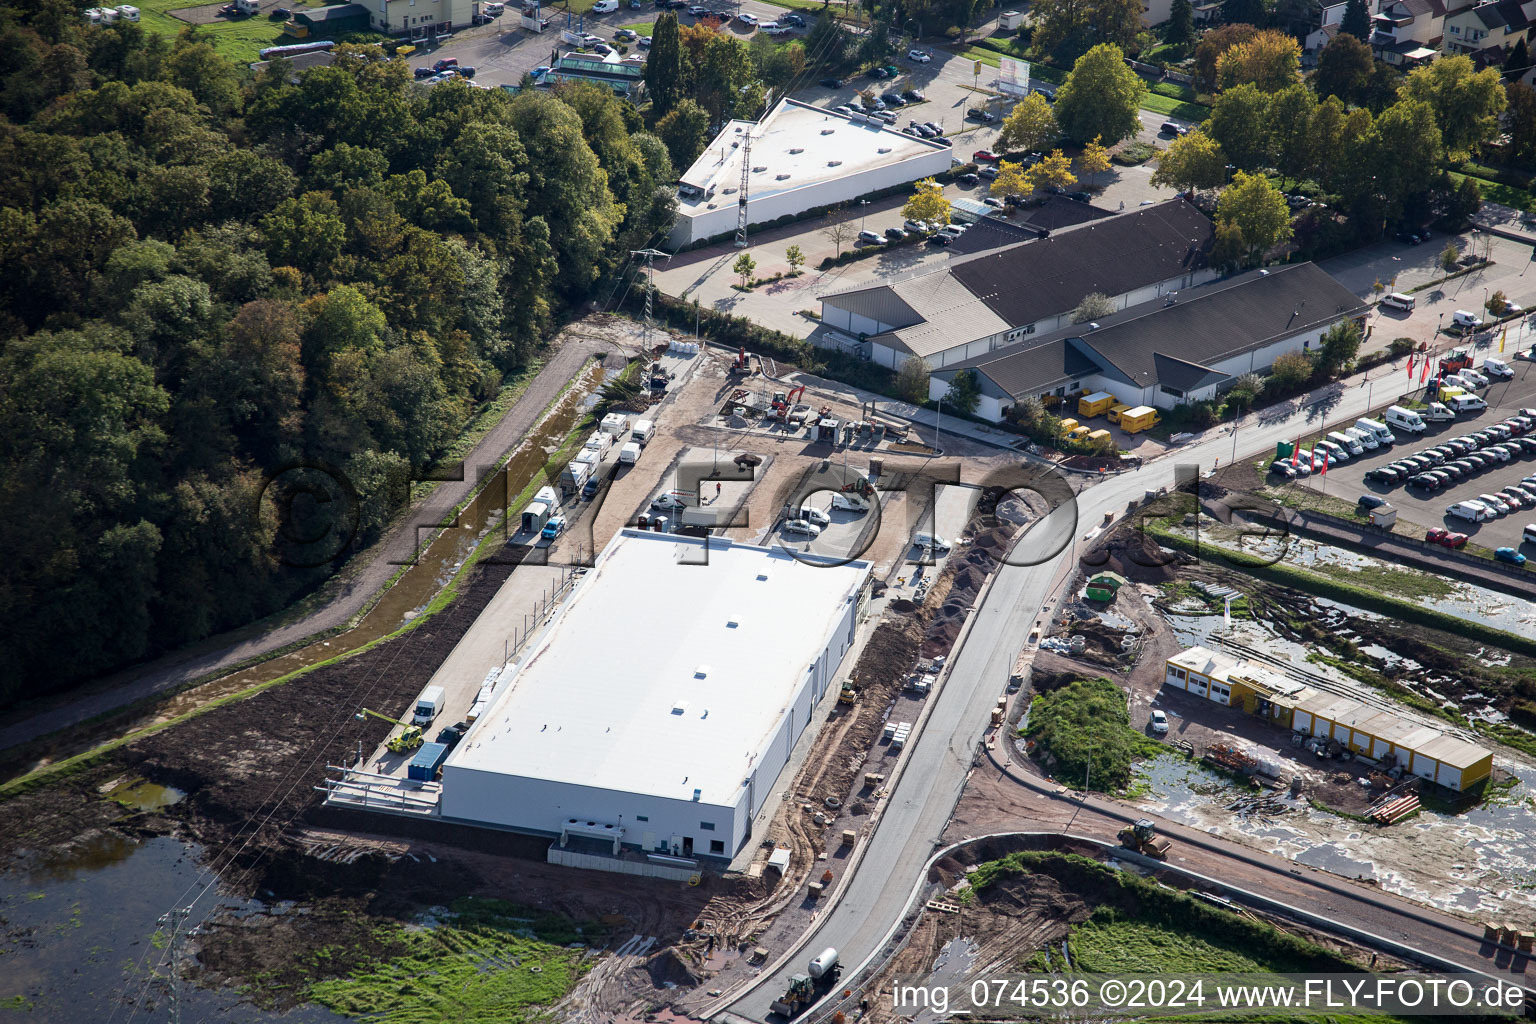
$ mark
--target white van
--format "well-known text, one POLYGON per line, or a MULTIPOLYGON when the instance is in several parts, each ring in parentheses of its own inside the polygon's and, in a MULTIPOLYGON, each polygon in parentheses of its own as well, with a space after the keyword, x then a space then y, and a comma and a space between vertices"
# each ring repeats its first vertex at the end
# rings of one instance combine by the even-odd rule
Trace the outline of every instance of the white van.
POLYGON ((1464 310, 1456 310, 1453 314, 1453 324, 1459 327, 1473 329, 1481 328, 1484 324, 1484 321, 1471 312, 1464 310))
POLYGON ((1448 404, 1451 409, 1458 413, 1483 411, 1488 408, 1487 402, 1479 396, 1463 394, 1456 396, 1450 400, 1448 404))
POLYGON ((1522 542, 1536 543, 1536 524, 1528 524, 1524 526, 1522 533, 1522 542))
POLYGON ((1351 438, 1364 449, 1371 450, 1379 449, 1382 443, 1373 432, 1355 427, 1345 429, 1342 433, 1351 438))
POLYGON ((499 15, 504 13, 505 7, 504 3, 500 2, 487 2, 482 4, 482 13, 493 16, 499 15))
POLYGON ((925 548, 933 547, 939 553, 949 552, 951 545, 946 539, 936 535, 924 532, 918 532, 913 539, 914 546, 925 548))
POLYGON ((1387 408, 1383 418, 1387 425, 1415 434, 1423 433, 1427 429, 1424 421, 1418 413, 1396 405, 1387 408))
POLYGON ((642 447, 637 441, 630 441, 621 447, 618 457, 618 463, 623 464, 632 465, 637 463, 642 451, 642 447))
POLYGON ((1481 502, 1473 500, 1454 503, 1445 510, 1447 515, 1475 522, 1481 522, 1495 518, 1495 513, 1481 502))
POLYGON ((1487 357, 1479 370, 1483 374, 1492 378, 1501 379, 1512 379, 1515 374, 1513 368, 1502 359, 1494 357, 1487 357))
POLYGON ((652 420, 641 419, 636 421, 631 432, 631 440, 642 445, 647 444, 655 434, 655 426, 652 420))
POLYGON ((1470 368, 1465 368, 1457 374, 1471 389, 1478 389, 1486 387, 1491 383, 1488 377, 1477 371, 1470 368))
POLYGON ((1407 312, 1414 310, 1416 303, 1415 298, 1411 295, 1399 293, 1389 293, 1380 300, 1380 305, 1407 312))
POLYGON ((1364 451, 1363 445, 1357 440, 1343 431, 1333 431, 1328 434, 1326 439, 1343 448, 1350 455, 1361 455, 1364 451))
POLYGON ((1455 420, 1455 413, 1443 404, 1439 402, 1431 402, 1423 412, 1423 418, 1430 422, 1448 422, 1455 420))
POLYGON ((598 14, 612 13, 618 11, 618 0, 597 0, 592 9, 592 13, 598 14))
POLYGON ((424 689, 418 698, 412 719, 413 723, 419 726, 425 726, 430 724, 442 710, 444 702, 444 687, 433 685, 424 689))
POLYGON ((1355 428, 1374 435, 1380 443, 1390 445, 1395 443, 1396 438, 1384 424, 1377 420, 1366 418, 1357 419, 1355 428))

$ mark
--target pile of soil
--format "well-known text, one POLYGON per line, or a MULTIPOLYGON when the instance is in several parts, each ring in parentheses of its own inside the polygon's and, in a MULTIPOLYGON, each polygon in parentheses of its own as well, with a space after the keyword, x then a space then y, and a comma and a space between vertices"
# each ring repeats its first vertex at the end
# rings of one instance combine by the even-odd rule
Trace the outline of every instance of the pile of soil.
POLYGON ((1180 566, 1190 559, 1181 553, 1163 549, 1151 536, 1136 527, 1135 520, 1125 520, 1080 556, 1080 568, 1086 576, 1105 571, 1113 571, 1130 581, 1158 584, 1175 579, 1180 566))
POLYGON ((1086 645, 1083 654, 1073 656, 1080 660, 1111 667, 1118 667, 1124 664, 1121 643, 1127 634, 1126 630, 1113 627, 1096 618, 1073 618, 1059 631, 1060 635, 1069 636, 1080 635, 1086 637, 1086 645))

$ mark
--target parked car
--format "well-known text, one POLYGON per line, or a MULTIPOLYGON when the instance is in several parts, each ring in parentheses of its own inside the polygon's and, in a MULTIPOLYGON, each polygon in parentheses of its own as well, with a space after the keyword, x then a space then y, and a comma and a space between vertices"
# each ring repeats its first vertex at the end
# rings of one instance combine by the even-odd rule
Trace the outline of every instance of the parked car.
POLYGON ((820 527, 804 519, 786 520, 782 528, 783 532, 803 535, 813 538, 818 537, 821 531, 820 527))
POLYGON ((1093 195, 1086 191, 1075 191, 1067 194, 1067 198, 1073 201, 1086 204, 1091 202, 1093 195))
POLYGON ((1364 510, 1369 510, 1377 508, 1387 504, 1386 499, 1373 495, 1362 495, 1357 502, 1357 506, 1364 510))
POLYGON ((553 540, 561 534, 566 527, 566 521, 564 517, 560 516, 554 516, 544 526, 541 532, 541 538, 548 540, 553 540))
POLYGON ((1151 711, 1149 722, 1152 732, 1159 735, 1166 734, 1169 730, 1169 724, 1167 716, 1165 712, 1159 709, 1155 709, 1151 711))
POLYGON ((617 30, 614 34, 615 39, 627 42, 636 41, 638 38, 638 33, 631 29, 626 28, 622 28, 617 30))
POLYGON ((591 46, 592 50, 600 55, 606 56, 614 52, 613 48, 605 43, 599 42, 591 46))
POLYGON ((919 49, 910 49, 907 55, 909 60, 922 64, 928 64, 932 59, 931 54, 919 49))
POLYGON ((936 136, 942 136, 944 132, 943 127, 933 121, 923 121, 923 126, 927 128, 936 136))
POLYGON ((990 123, 996 119, 994 114, 988 111, 977 108, 970 108, 966 114, 966 119, 986 123, 990 123))
POLYGON ((1000 172, 996 166, 988 165, 978 169, 977 174, 982 179, 993 180, 997 178, 1000 172))
POLYGON ((883 236, 877 232, 869 230, 863 230, 858 233, 857 239, 857 243, 861 245, 878 245, 883 244, 884 240, 883 236))
POLYGON ((548 74, 552 70, 550 66, 545 65, 541 65, 534 68, 530 73, 531 77, 537 80, 548 74))
POLYGON ((806 27, 807 23, 804 17, 797 13, 791 12, 780 16, 779 20, 783 23, 799 27, 806 27))
POLYGON ((756 27, 760 21, 756 16, 749 13, 741 13, 737 15, 737 20, 750 27, 756 27))
POLYGON ((898 92, 893 91, 882 94, 881 98, 888 107, 901 107, 907 105, 904 99, 898 92))
POLYGON ((950 245, 954 240, 954 236, 939 232, 931 236, 928 241, 931 246, 944 247, 950 245))
POLYGON ((830 77, 821 79, 819 84, 826 88, 835 90, 843 87, 844 83, 841 79, 834 77, 830 77))
POLYGON ((1484 326, 1485 321, 1469 311, 1456 309, 1453 313, 1453 324, 1464 329, 1478 329, 1484 326))
POLYGON ((978 174, 973 172, 968 172, 957 176, 957 182, 963 185, 975 185, 979 180, 978 174))
POLYGON ((983 149, 973 152, 972 158, 973 162, 998 163, 1001 159, 999 155, 988 150, 983 149))
POLYGON ((477 73, 475 67, 471 66, 462 66, 456 69, 458 76, 468 79, 473 79, 477 73))
POLYGON ((926 221, 910 219, 905 220, 903 226, 906 231, 921 234, 925 234, 929 232, 930 228, 926 221))
POLYGON ((902 95, 905 100, 910 103, 922 102, 926 99, 925 95, 921 90, 915 89, 908 89, 903 91, 902 95))
POLYGON ((810 506, 804 506, 799 509, 799 518, 819 526, 829 526, 832 520, 826 511, 810 506))
POLYGON ((1420 473, 1411 477, 1408 482, 1409 486, 1414 487, 1432 492, 1439 490, 1441 486, 1439 478, 1433 477, 1426 473, 1420 473))
POLYGON ((1160 134, 1178 136, 1187 134, 1187 130, 1175 122, 1171 121, 1164 121, 1160 128, 1160 134))
POLYGON ((871 68, 867 71, 867 75, 878 80, 882 80, 891 77, 884 67, 877 66, 871 68))
POLYGON ((439 73, 448 68, 457 66, 459 62, 456 58, 451 57, 447 58, 442 58, 436 61, 433 66, 433 71, 439 73))
POLYGON ((649 49, 652 44, 652 37, 648 35, 646 36, 640 36, 637 41, 637 44, 640 49, 649 49))
POLYGON ((430 78, 439 73, 431 67, 416 67, 413 72, 415 80, 420 80, 430 78))
POLYGON ((1504 562, 1519 566, 1523 566, 1527 560, 1526 556, 1520 553, 1513 548, 1509 547, 1500 547, 1495 550, 1494 555, 1495 559, 1504 562))
POLYGON ((702 17, 710 13, 710 9, 702 5, 692 5, 687 8, 687 13, 696 18, 702 17))
POLYGON ((687 507, 685 502, 675 495, 663 494, 652 501, 650 507, 655 510, 668 511, 674 511, 681 510, 687 507))
POLYGON ((1457 548, 1464 546, 1468 539, 1466 534, 1456 532, 1443 528, 1434 528, 1427 532, 1425 538, 1427 542, 1439 544, 1446 547, 1457 548))
POLYGON ((1277 459, 1270 464, 1269 469, 1270 473, 1283 479, 1290 480, 1295 478, 1297 474, 1295 470, 1288 461, 1280 460, 1277 459))
POLYGON ((1490 509, 1496 515, 1506 515, 1512 511, 1509 505, 1493 494, 1478 494, 1475 501, 1490 509))
POLYGON ((899 241, 903 240, 907 237, 906 233, 902 228, 890 227, 885 230, 885 237, 892 241, 899 241))
POLYGON ((998 209, 1006 209, 1005 201, 995 196, 987 196, 981 200, 983 204, 998 209))

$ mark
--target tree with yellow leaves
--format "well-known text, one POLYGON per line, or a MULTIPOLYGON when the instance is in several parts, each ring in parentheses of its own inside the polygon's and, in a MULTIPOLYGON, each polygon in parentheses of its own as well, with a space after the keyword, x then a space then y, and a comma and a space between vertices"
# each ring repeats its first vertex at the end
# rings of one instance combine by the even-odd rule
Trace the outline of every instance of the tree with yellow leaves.
POLYGON ((942 187, 931 177, 917 182, 912 196, 902 208, 902 213, 905 218, 912 220, 919 220, 942 226, 949 223, 951 203, 943 194, 942 187))
POLYGON ((991 183, 990 190, 992 194, 1001 196, 1014 195, 1026 197, 1035 191, 1036 183, 1030 169, 1017 162, 1003 160, 998 165, 998 175, 991 183))
POLYGON ((1067 188, 1078 180, 1071 170, 1071 159, 1064 154, 1062 150, 1057 149, 1041 159, 1031 170, 1033 180, 1037 188, 1047 189, 1052 187, 1067 188))
POLYGON ((1216 63, 1217 78, 1220 88, 1224 90, 1246 83, 1253 83, 1264 93, 1276 93, 1299 81, 1301 48, 1296 39, 1280 31, 1267 29, 1259 32, 1249 39, 1232 47, 1220 55, 1216 63))
POLYGON ((1085 145, 1077 161, 1079 172, 1090 179, 1109 170, 1111 166, 1108 148, 1101 144, 1101 136, 1095 136, 1093 140, 1085 145))

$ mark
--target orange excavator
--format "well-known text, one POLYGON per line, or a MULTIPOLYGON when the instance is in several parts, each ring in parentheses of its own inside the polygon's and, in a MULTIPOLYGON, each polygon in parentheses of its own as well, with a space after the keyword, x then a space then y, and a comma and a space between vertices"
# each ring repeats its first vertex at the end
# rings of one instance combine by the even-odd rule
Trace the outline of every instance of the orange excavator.
POLYGON ((775 393, 772 405, 772 418, 777 419, 785 419, 800 397, 802 397, 806 389, 804 384, 786 393, 775 393))
POLYGON ((733 376, 750 374, 748 355, 743 345, 739 350, 738 356, 733 361, 729 369, 729 373, 733 376))

